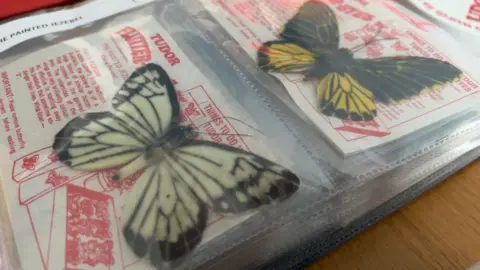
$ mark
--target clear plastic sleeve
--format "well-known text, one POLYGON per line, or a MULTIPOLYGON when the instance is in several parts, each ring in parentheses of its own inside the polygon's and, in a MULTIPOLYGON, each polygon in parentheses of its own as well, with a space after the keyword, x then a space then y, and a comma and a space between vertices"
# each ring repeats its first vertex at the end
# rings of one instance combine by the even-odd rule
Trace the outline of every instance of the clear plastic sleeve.
MULTIPOLYGON (((143 81, 131 76, 144 72, 146 64, 155 63, 165 71, 176 90, 176 98, 171 97, 159 107, 145 103, 134 110, 144 112, 148 123, 147 106, 157 107, 159 118, 176 119, 160 109, 179 103, 178 125, 194 127, 201 139, 215 143, 211 151, 201 151, 195 155, 211 158, 226 168, 229 158, 247 160, 250 167, 242 167, 251 179, 272 185, 294 183, 298 188, 280 203, 270 204, 231 216, 209 213, 205 231, 199 224, 202 218, 183 219, 178 214, 177 231, 193 227, 202 241, 188 246, 182 257, 169 263, 173 269, 225 268, 246 269, 267 264, 302 249, 316 238, 329 243, 304 253, 320 255, 425 190, 417 187, 436 183, 448 172, 454 171, 478 152, 480 119, 478 105, 480 100, 474 63, 449 35, 437 28, 424 32, 418 26, 422 19, 390 1, 358 1, 350 5, 337 0, 319 4, 337 14, 342 47, 346 38, 367 44, 360 53, 365 60, 399 52, 450 60, 463 73, 462 77, 432 78, 444 86, 395 106, 378 105, 377 116, 370 120, 358 123, 349 119, 339 119, 340 114, 327 117, 315 109, 305 107, 297 89, 308 95, 315 95, 314 84, 260 70, 253 48, 275 38, 274 34, 304 1, 277 1, 277 8, 266 1, 158 1, 69 30, 29 39, 3 52, 1 61, 0 114, 5 132, 1 135, 3 196, 10 221, 2 231, 7 244, 7 261, 16 269, 39 269, 79 268, 84 269, 146 269, 167 266, 165 262, 138 257, 132 250, 140 244, 126 241, 123 226, 124 212, 136 201, 128 199, 144 181, 140 172, 116 183, 116 170, 87 171, 75 170, 52 145, 55 140, 71 139, 75 131, 66 123, 85 113, 122 110, 119 104, 143 81), (298 176, 299 184, 285 170, 276 178, 267 178, 268 173, 277 173, 280 169, 238 153, 233 148, 253 153, 279 165, 298 176), (376 31, 371 25, 383 25, 388 32, 379 32, 394 40, 370 42, 376 31), (396 122, 402 122, 400 131, 391 126, 396 122), (249 47, 251 37, 261 43, 249 47), (272 28, 265 33, 265 19, 272 28), (397 112, 395 122, 386 120, 397 112), (231 26, 243 24, 241 32, 231 26), (228 151, 217 145, 231 145, 228 151)), ((247 207, 243 200, 260 195, 248 189, 234 189, 241 184, 218 181, 217 198, 234 198, 227 202, 208 201, 195 189, 199 203, 225 209, 247 207)), ((162 160, 147 166, 171 172, 186 166, 201 180, 200 174, 208 175, 191 162, 164 168, 162 160)), ((176 189, 196 186, 181 177, 172 177, 171 183, 176 189)), ((406 82, 395 85, 410 85, 419 92, 410 72, 402 77, 406 82)), ((396 59, 399 70, 411 68, 409 59, 396 59)), ((174 195, 178 202, 186 202, 184 192, 174 195)), ((236 176, 233 164, 228 179, 246 179, 236 176)), ((271 200, 281 196, 276 191, 267 194, 271 200)), ((171 256, 157 249, 156 258, 171 256)), ((171 142, 157 134, 157 142, 171 142)), ((162 200, 157 209, 171 205, 162 200)), ((303 263, 290 260, 294 268, 303 263)), ((77 8, 86 14, 87 5, 77 8)), ((170 145, 168 149, 173 153, 178 149, 170 145)), ((166 237, 157 231, 157 238, 166 237)), ((188 236, 180 234, 188 243, 188 236)), ((155 179, 160 184, 167 180, 155 179)))

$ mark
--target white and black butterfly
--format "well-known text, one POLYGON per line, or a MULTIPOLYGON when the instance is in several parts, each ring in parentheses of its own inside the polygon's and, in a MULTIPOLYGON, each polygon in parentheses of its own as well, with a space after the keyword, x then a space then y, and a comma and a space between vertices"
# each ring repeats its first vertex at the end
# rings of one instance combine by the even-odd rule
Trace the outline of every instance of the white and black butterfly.
POLYGON ((126 81, 112 100, 114 112, 93 112, 72 120, 60 131, 56 135, 53 147, 58 159, 71 168, 88 171, 121 166, 114 176, 114 180, 121 180, 139 171, 144 170, 130 194, 125 208, 123 233, 127 242, 137 256, 142 257, 149 254, 150 259, 157 261, 160 256, 165 262, 177 259, 199 244, 207 224, 208 212, 207 207, 220 214, 232 214, 241 213, 268 203, 281 201, 289 197, 298 190, 299 179, 295 174, 281 166, 254 154, 225 145, 203 140, 194 139, 196 132, 193 128, 180 125, 180 106, 175 89, 165 70, 158 65, 150 63, 136 70, 126 81))

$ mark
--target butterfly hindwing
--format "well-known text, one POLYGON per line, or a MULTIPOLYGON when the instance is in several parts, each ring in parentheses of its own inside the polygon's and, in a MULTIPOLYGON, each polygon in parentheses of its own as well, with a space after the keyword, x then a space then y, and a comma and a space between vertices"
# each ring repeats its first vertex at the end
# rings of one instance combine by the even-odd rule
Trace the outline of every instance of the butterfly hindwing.
POLYGON ((406 56, 396 56, 371 59, 357 59, 350 69, 351 75, 364 87, 373 93, 375 100, 386 104, 394 102, 398 102, 420 94, 423 90, 427 91, 454 81, 462 75, 462 71, 450 63, 430 58, 406 56))
POLYGON ((96 112, 77 117, 72 120, 60 131, 56 134, 53 147, 58 159, 74 169, 91 170, 109 168, 125 164, 133 160, 145 151, 146 147, 164 134, 171 124, 179 123, 179 107, 175 90, 165 71, 156 64, 148 64, 133 73, 125 82, 112 100, 114 112, 96 112))
POLYGON ((297 44, 318 55, 324 53, 329 50, 337 50, 339 46, 339 34, 338 23, 334 12, 327 4, 316 1, 308 1, 301 6, 296 13, 285 25, 281 31, 280 38, 287 41, 297 44))
POLYGON ((164 166, 152 166, 146 169, 140 177, 129 195, 129 200, 125 206, 123 219, 124 219, 123 233, 127 242, 137 256, 142 257, 148 256, 152 262, 159 262, 160 258, 166 261, 172 261, 182 256, 199 244, 207 224, 208 212, 206 204, 201 202, 194 190, 176 176, 166 163, 164 166))
POLYGON ((167 261, 173 260, 183 255, 200 243, 206 224, 207 215, 206 206, 210 207, 215 213, 230 214, 238 214, 257 208, 262 205, 281 201, 291 196, 298 189, 299 181, 297 176, 283 167, 254 154, 228 146, 207 141, 196 140, 167 154, 162 162, 146 170, 137 182, 125 209, 124 234, 129 244, 138 256, 143 257, 149 252, 158 251, 149 255, 153 261, 158 256, 167 261))
POLYGON ((335 72, 327 75, 321 79, 317 86, 317 97, 319 110, 325 115, 330 116, 334 116, 341 119, 350 119, 354 121, 370 121, 376 116, 377 112, 372 93, 357 81, 357 80, 347 73, 340 74, 335 72))

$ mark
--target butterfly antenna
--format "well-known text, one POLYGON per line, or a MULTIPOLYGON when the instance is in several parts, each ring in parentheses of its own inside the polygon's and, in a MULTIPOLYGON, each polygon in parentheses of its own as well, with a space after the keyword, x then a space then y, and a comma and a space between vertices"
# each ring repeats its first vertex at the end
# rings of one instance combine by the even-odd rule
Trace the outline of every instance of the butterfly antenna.
POLYGON ((383 26, 378 28, 375 34, 370 40, 363 44, 358 45, 351 49, 352 52, 356 52, 366 47, 375 42, 386 40, 394 40, 397 38, 388 38, 376 39, 381 32, 381 31, 384 27, 383 26))
MULTIPOLYGON (((233 117, 219 117, 206 122, 198 126, 197 125, 197 129, 216 120, 221 119, 227 119, 234 120, 245 125, 246 126, 262 134, 262 135, 266 135, 263 132, 256 128, 248 124, 243 121, 233 117)), ((240 134, 218 134, 221 135, 242 135, 240 134)), ((243 136, 252 136, 251 134, 247 134, 243 136)))
POLYGON ((232 135, 248 137, 252 137, 254 135, 250 134, 236 133, 229 133, 223 134, 215 133, 211 134, 213 133, 199 132, 195 132, 199 134, 210 135, 216 135, 227 136, 232 135))

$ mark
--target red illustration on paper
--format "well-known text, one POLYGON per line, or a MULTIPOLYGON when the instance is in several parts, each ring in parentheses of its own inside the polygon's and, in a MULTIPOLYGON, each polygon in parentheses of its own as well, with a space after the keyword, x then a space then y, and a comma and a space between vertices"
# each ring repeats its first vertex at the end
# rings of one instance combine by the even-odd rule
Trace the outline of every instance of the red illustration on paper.
MULTIPOLYGON (((121 181, 113 181, 112 176, 118 168, 114 168, 97 172, 89 172, 72 170, 57 160, 49 146, 17 159, 12 167, 12 179, 18 184, 18 204, 24 207, 34 237, 29 242, 36 247, 41 264, 38 269, 109 269, 142 269, 140 261, 125 244, 121 231, 122 210, 128 192, 132 189, 140 175, 141 171, 121 181)), ((181 92, 179 99, 184 101, 185 123, 196 128, 204 128, 206 134, 213 129, 215 137, 224 129, 231 133, 236 132, 234 127, 225 117, 201 85, 181 92), (203 127, 196 127, 195 122, 205 117, 212 119, 221 119, 203 127)), ((248 147, 239 135, 220 136, 228 144, 248 151, 248 147)), ((223 218, 216 216, 211 224, 223 218)))
POLYGON ((409 51, 409 48, 399 40, 395 42, 392 46, 393 49, 397 51, 401 51, 406 52, 404 51, 409 51))
POLYGON ((115 189, 119 191, 121 196, 124 192, 126 192, 130 191, 133 187, 136 181, 141 174, 142 172, 140 171, 120 181, 114 181, 112 178, 114 174, 118 168, 113 168, 115 169, 109 169, 105 170, 101 177, 105 180, 101 182, 105 184, 104 185, 105 191, 111 191, 115 189))
POLYGON ((108 211, 108 207, 112 198, 103 194, 72 185, 67 185, 67 219, 65 259, 65 265, 68 267, 78 267, 83 265, 94 266, 100 265, 109 266, 114 265, 115 261, 113 253, 113 235, 111 229, 111 224, 108 211))
POLYGON ((48 173, 47 179, 45 183, 47 184, 51 184, 52 186, 56 187, 62 184, 68 180, 69 178, 69 177, 58 173, 54 170, 53 170, 48 173))
POLYGON ((190 105, 189 103, 185 109, 185 113, 189 116, 196 116, 200 115, 200 113, 197 108, 196 108, 194 103, 190 103, 190 105))
POLYGON ((35 168, 37 164, 39 158, 38 154, 35 155, 23 158, 22 167, 24 169, 32 171, 36 169, 35 168))
POLYGON ((51 162, 55 162, 58 161, 56 154, 53 152, 47 157, 49 158, 51 162))

